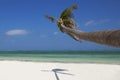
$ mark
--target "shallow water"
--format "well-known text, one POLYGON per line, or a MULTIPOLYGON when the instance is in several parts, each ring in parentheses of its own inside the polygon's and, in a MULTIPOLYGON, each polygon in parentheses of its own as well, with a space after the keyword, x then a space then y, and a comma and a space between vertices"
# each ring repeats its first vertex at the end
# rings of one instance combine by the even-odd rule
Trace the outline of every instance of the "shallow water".
POLYGON ((105 63, 116 64, 120 64, 120 51, 0 51, 0 60, 11 60, 26 61, 44 62, 59 62, 74 63, 105 63))

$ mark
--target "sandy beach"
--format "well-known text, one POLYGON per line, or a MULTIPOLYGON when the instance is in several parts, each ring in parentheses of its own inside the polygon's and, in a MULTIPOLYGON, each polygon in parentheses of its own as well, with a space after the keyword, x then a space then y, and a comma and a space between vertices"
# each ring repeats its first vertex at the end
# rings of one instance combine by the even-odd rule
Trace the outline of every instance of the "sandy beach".
POLYGON ((40 62, 30 62, 14 61, 0 61, 0 80, 120 80, 120 65, 103 64, 99 64, 83 63, 56 63, 40 62))

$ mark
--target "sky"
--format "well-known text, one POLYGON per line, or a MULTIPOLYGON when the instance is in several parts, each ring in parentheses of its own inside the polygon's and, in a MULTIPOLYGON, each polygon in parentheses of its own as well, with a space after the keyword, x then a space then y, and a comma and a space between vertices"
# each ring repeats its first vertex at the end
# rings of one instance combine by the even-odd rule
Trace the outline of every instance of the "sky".
POLYGON ((60 14, 65 8, 69 7, 74 4, 78 5, 78 9, 73 11, 75 17, 74 19, 78 25, 78 29, 82 31, 90 31, 103 30, 107 30, 120 29, 120 0, 0 0, 0 50, 120 50, 120 48, 111 47, 111 46, 102 45, 86 41, 78 42, 77 42, 71 38, 67 35, 59 31, 57 25, 51 22, 44 17, 45 14, 47 14, 54 17, 59 18, 60 14))

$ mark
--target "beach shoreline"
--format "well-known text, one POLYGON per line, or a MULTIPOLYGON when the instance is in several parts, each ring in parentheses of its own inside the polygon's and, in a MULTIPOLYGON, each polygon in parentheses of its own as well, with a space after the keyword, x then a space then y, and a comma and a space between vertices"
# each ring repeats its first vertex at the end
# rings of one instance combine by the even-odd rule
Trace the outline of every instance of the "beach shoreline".
POLYGON ((68 63, 46 62, 33 62, 27 61, 29 62, 23 61, 0 61, 0 80, 120 80, 120 65, 114 64, 108 64, 86 63, 68 63))
POLYGON ((12 62, 24 62, 37 63, 58 63, 62 64, 60 63, 67 64, 98 64, 99 66, 99 64, 112 65, 120 65, 120 63, 108 62, 91 62, 93 61, 89 62, 68 62, 64 61, 66 62, 60 61, 40 61, 26 60, 0 60, 0 62, 3 61, 7 62, 5 61, 12 62))

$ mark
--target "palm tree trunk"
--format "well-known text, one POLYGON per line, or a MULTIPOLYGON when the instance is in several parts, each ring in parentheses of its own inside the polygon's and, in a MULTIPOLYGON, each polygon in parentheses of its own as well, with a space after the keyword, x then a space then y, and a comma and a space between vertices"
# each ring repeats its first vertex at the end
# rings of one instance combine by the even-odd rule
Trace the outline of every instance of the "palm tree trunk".
POLYGON ((111 46, 120 47, 120 30, 108 30, 102 31, 88 32, 81 32, 81 31, 68 28, 61 24, 61 28, 62 26, 65 32, 66 31, 73 34, 83 40, 89 41, 97 43, 111 46))

